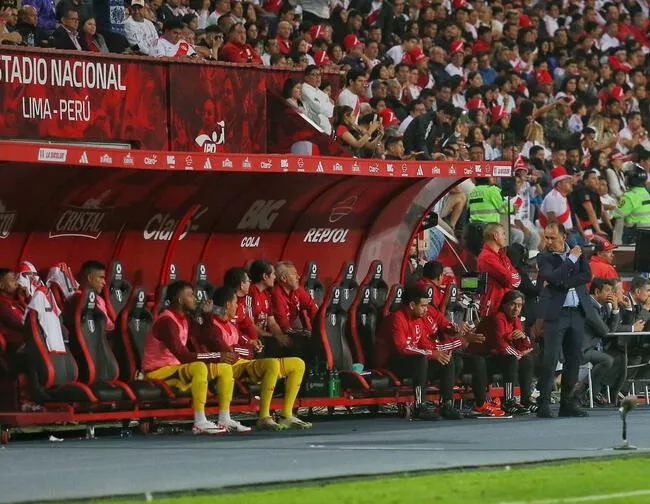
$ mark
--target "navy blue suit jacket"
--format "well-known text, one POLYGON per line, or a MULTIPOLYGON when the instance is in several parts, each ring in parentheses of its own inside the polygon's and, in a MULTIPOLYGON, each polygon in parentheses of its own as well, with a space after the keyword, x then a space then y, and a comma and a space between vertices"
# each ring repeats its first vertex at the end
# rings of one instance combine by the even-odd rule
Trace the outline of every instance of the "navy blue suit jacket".
POLYGON ((593 310, 593 306, 589 298, 589 294, 585 284, 591 282, 592 276, 589 262, 583 253, 575 264, 563 254, 559 254, 544 250, 538 254, 537 259, 539 269, 538 282, 546 286, 542 288, 539 299, 539 318, 546 320, 556 320, 561 316, 564 303, 569 289, 574 288, 578 296, 582 310, 587 315, 593 310))

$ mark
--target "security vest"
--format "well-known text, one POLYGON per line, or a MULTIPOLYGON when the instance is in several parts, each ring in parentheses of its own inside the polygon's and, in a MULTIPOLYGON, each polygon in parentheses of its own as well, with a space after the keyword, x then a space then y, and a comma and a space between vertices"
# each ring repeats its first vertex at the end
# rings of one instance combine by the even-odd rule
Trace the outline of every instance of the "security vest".
POLYGON ((650 195, 645 187, 634 187, 627 190, 624 194, 619 205, 614 211, 614 217, 624 218, 627 226, 635 226, 645 228, 650 228, 650 195))
MULTIPOLYGON (((469 194, 469 209, 471 222, 500 222, 500 214, 504 214, 508 212, 508 207, 502 196, 500 187, 494 185, 479 185, 469 194)), ((510 212, 515 211, 510 201, 510 212)))

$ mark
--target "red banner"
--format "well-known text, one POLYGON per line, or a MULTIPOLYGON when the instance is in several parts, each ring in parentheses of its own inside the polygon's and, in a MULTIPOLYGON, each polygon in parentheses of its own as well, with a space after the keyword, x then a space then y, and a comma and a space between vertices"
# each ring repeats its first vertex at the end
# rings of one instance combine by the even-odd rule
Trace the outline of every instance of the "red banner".
POLYGON ((137 61, 123 58, 91 57, 53 53, 3 51, 0 55, 0 101, 2 108, 0 119, 0 136, 19 138, 123 142, 151 149, 167 149, 167 102, 165 88, 165 67, 152 61, 144 65, 137 61))
POLYGON ((170 79, 171 121, 170 128, 171 134, 170 149, 211 153, 224 152, 265 152, 267 127, 266 118, 266 84, 262 73, 257 69, 193 65, 169 65, 170 79))
POLYGON ((485 176, 506 177, 511 176, 512 168, 508 161, 477 162, 389 161, 378 159, 363 159, 317 156, 301 156, 295 155, 218 153, 214 154, 159 151, 127 150, 79 146, 32 144, 17 142, 0 142, 0 161, 26 162, 75 166, 90 166, 120 168, 180 171, 193 171, 281 173, 310 173, 319 174, 406 178, 468 177, 485 176))

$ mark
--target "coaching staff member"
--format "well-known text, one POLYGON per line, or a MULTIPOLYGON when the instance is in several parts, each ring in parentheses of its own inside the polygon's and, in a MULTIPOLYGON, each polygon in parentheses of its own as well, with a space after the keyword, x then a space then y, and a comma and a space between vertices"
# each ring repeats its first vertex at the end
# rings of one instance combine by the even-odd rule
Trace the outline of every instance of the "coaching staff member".
POLYGON ((588 262, 579 246, 569 249, 566 240, 566 231, 563 225, 551 221, 545 228, 546 249, 537 256, 539 270, 538 281, 544 285, 540 295, 540 318, 544 320, 544 352, 540 380, 541 382, 537 416, 543 418, 551 418, 550 401, 554 380, 554 373, 562 348, 565 359, 562 376, 561 404, 558 416, 569 417, 579 417, 588 416, 586 412, 579 408, 573 396, 581 362, 581 350, 584 334, 586 311, 591 308, 589 294, 585 285, 591 281, 591 270, 588 262))

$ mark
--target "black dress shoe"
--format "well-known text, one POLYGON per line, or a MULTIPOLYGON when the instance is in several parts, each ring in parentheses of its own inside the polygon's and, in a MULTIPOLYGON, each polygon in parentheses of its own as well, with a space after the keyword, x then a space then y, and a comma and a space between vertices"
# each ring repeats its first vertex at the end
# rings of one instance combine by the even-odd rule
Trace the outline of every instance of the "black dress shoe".
POLYGON ((536 413, 538 418, 553 418, 553 416, 551 412, 550 407, 548 404, 538 404, 537 412, 536 413))
POLYGON ((572 402, 573 403, 561 404, 558 415, 560 417, 587 417, 590 415, 585 411, 572 402))

